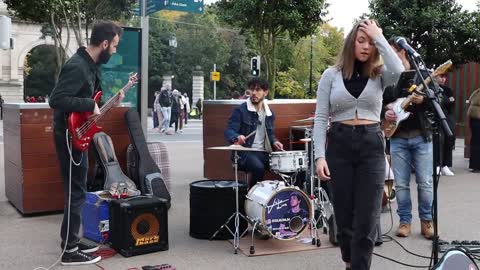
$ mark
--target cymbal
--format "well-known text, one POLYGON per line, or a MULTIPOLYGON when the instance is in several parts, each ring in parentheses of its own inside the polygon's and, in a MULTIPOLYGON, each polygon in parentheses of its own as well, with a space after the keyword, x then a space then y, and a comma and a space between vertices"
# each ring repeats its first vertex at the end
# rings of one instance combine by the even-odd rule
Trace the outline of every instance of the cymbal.
POLYGON ((245 147, 241 145, 231 144, 233 145, 228 146, 210 147, 206 149, 219 150, 236 151, 252 151, 263 152, 265 151, 261 149, 245 147))
POLYGON ((315 118, 316 117, 308 117, 310 118, 302 119, 293 121, 291 121, 296 123, 309 122, 313 122, 315 118))

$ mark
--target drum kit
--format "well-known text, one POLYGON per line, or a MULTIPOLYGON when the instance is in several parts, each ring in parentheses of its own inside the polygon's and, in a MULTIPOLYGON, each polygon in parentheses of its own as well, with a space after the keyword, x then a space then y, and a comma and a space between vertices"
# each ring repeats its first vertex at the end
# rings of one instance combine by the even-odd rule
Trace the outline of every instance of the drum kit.
POLYGON ((281 176, 283 180, 267 180, 258 183, 247 192, 245 203, 245 215, 239 212, 238 177, 238 169, 239 151, 263 151, 258 149, 244 147, 240 145, 235 145, 207 148, 214 150, 233 151, 233 156, 235 175, 235 182, 234 186, 236 199, 236 210, 220 228, 214 233, 210 239, 214 239, 217 234, 225 228, 233 237, 234 254, 237 254, 240 244, 240 238, 246 234, 248 229, 240 233, 239 226, 241 217, 252 225, 250 254, 255 254, 254 237, 255 233, 281 240, 291 240, 299 238, 307 227, 311 232, 310 237, 301 238, 301 242, 308 242, 319 247, 321 243, 318 233, 318 229, 322 229, 325 234, 328 228, 328 220, 333 213, 333 208, 326 191, 321 187, 319 178, 315 177, 313 151, 308 147, 313 145, 312 138, 304 138, 300 140, 305 144, 305 151, 291 151, 271 152, 270 157, 270 170, 274 173, 281 176), (309 184, 310 190, 303 190, 299 187, 294 185, 296 176, 299 172, 305 172, 309 177, 309 184), (232 231, 227 225, 231 219, 235 219, 235 227, 232 231))

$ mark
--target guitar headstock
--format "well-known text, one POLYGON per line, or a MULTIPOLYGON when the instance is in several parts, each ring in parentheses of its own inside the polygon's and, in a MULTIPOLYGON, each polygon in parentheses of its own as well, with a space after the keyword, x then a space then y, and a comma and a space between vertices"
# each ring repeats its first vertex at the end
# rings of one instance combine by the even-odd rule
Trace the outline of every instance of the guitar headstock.
POLYGON ((435 69, 434 73, 432 74, 434 77, 447 72, 447 70, 452 66, 452 62, 453 61, 449 60, 447 61, 439 66, 439 67, 435 69))

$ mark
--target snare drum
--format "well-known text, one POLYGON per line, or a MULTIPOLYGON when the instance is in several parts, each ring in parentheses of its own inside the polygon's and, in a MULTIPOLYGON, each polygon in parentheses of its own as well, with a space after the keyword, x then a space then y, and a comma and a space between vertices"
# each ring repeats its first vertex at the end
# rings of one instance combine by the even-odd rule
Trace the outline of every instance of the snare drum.
POLYGON ((277 239, 284 240, 290 240, 295 238, 300 235, 307 226, 312 214, 310 201, 305 193, 296 187, 286 187, 285 182, 277 181, 267 180, 256 184, 255 186, 251 188, 246 197, 245 206, 245 210, 248 217, 259 223, 258 228, 260 232, 268 234, 277 239))
POLYGON ((304 171, 307 169, 308 162, 307 155, 306 151, 283 151, 281 152, 272 152, 270 155, 270 169, 274 172, 287 173, 291 173, 295 172, 304 171))

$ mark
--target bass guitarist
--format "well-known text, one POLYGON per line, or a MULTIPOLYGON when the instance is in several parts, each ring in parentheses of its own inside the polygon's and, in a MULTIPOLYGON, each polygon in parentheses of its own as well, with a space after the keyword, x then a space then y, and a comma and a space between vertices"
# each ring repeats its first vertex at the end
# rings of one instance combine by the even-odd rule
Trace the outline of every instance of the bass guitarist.
MULTIPOLYGON (((432 169, 433 165, 431 133, 425 116, 426 104, 424 96, 420 95, 414 93, 410 106, 406 109, 411 113, 409 117, 400 123, 398 128, 390 139, 390 150, 392 167, 395 179, 396 195, 398 206, 397 214, 399 215, 400 223, 397 232, 397 236, 402 237, 409 237, 411 230, 412 212, 412 206, 410 192, 410 179, 412 168, 415 169, 417 187, 418 189, 418 210, 421 223, 421 233, 426 239, 431 239, 433 235, 432 213, 431 211, 433 196, 433 186, 432 169)), ((394 86, 390 86, 385 92, 383 101, 385 110, 384 118, 388 121, 395 121, 397 116, 389 104, 399 98, 409 96, 408 88, 394 86)), ((399 37, 393 37, 388 42, 400 58, 406 70, 411 70, 413 66, 409 62, 406 51, 395 44, 399 37)))
MULTIPOLYGON (((72 112, 93 112, 92 116, 99 115, 100 110, 97 104, 92 98, 95 89, 99 88, 99 65, 107 63, 110 58, 116 51, 120 37, 123 32, 122 28, 113 22, 104 21, 96 23, 93 27, 88 47, 81 47, 63 66, 57 83, 50 96, 49 104, 54 110, 53 124, 54 128, 54 140, 62 176, 64 180, 64 215, 61 228, 61 245, 62 251, 61 264, 66 265, 79 265, 96 263, 101 260, 100 256, 90 255, 91 252, 98 250, 98 246, 88 244, 81 241, 78 236, 81 222, 81 209, 85 200, 86 186, 86 179, 88 167, 88 154, 86 150, 82 152, 72 148, 68 139, 67 122, 68 114, 72 112)), ((120 102, 124 95, 120 93, 120 102)))

